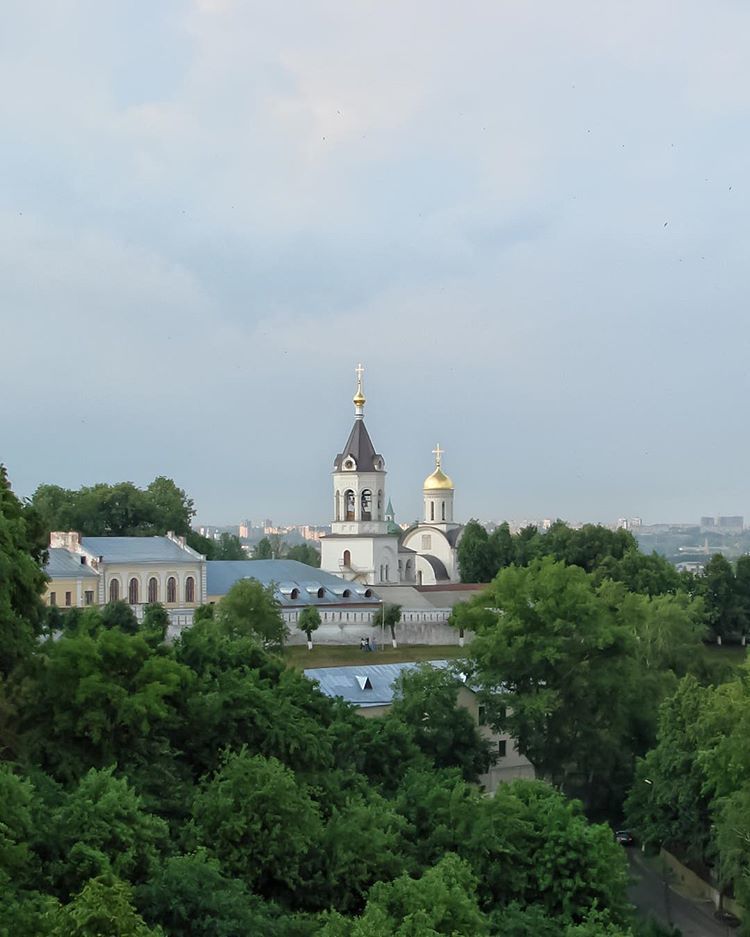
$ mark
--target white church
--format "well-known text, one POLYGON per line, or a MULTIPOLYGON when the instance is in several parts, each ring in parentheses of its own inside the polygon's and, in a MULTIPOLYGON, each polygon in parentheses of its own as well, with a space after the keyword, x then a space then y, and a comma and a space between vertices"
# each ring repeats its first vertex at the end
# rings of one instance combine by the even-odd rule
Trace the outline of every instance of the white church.
POLYGON ((364 423, 363 367, 357 367, 357 390, 353 400, 355 407, 354 424, 341 453, 336 456, 332 475, 334 498, 332 532, 321 540, 321 569, 367 585, 441 585, 460 581, 457 559, 457 546, 464 527, 454 521, 454 486, 450 477, 442 471, 442 451, 438 445, 434 451, 436 469, 424 480, 423 491, 424 514, 421 522, 403 532, 395 523, 392 507, 386 500, 386 470, 384 457, 376 452, 364 423))

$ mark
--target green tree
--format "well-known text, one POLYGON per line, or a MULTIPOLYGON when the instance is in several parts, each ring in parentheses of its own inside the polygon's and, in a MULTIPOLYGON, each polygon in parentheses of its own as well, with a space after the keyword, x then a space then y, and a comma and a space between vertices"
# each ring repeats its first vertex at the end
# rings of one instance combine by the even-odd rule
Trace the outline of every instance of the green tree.
POLYGON ((253 552, 253 559, 260 560, 270 559, 274 558, 273 549, 270 541, 268 537, 263 537, 256 546, 253 552))
POLYGON ((308 543, 294 545, 289 547, 286 552, 286 559, 300 562, 312 567, 319 568, 321 559, 320 551, 308 543))
POLYGON ((596 590, 591 577, 581 569, 545 558, 525 568, 511 567, 501 571, 488 590, 471 604, 498 612, 477 618, 478 633, 470 647, 474 670, 481 685, 490 689, 484 699, 490 720, 498 729, 507 729, 542 776, 569 791, 578 790, 591 803, 612 792, 611 784, 624 772, 628 775, 632 753, 629 748, 635 676, 632 638, 596 590))
POLYGON ((703 593, 705 602, 706 622, 715 636, 720 639, 741 630, 741 611, 737 598, 734 572, 730 563, 722 554, 714 554, 706 565, 703 580, 703 593))
POLYGON ((156 867, 160 853, 167 847, 168 831, 166 822, 144 811, 140 798, 125 779, 114 777, 112 768, 99 771, 91 769, 51 816, 48 844, 52 854, 49 864, 49 871, 58 893, 63 898, 78 891, 90 878, 113 875, 132 882, 147 881, 156 867))
POLYGON ((126 634, 136 634, 139 629, 137 618, 131 607, 124 600, 119 600, 110 602, 101 608, 100 615, 101 621, 103 626, 108 629, 116 629, 126 634))
POLYGON ((220 770, 202 785, 194 803, 193 816, 198 838, 220 861, 227 872, 243 881, 250 889, 268 897, 288 893, 302 882, 302 869, 312 846, 320 840, 322 828, 317 806, 297 781, 293 773, 276 759, 250 754, 243 749, 233 754, 227 754, 220 770))
POLYGON ((297 623, 299 630, 306 634, 309 651, 313 649, 312 633, 318 629, 321 623, 321 617, 319 611, 314 606, 308 606, 301 612, 297 623))
POLYGON ((40 597, 46 581, 41 565, 45 557, 45 543, 38 515, 28 506, 21 503, 12 492, 5 468, 0 463, 0 676, 7 674, 21 661, 28 658, 34 646, 34 637, 41 632, 44 620, 44 609, 40 597))
POLYGON ((237 581, 217 605, 214 618, 217 624, 226 634, 237 636, 244 635, 253 637, 261 643, 264 648, 281 652, 286 635, 286 627, 280 613, 280 606, 275 598, 272 585, 264 586, 255 579, 243 579, 237 581))
POLYGON ((491 761, 489 745, 481 736, 468 710, 458 705, 459 691, 462 685, 455 674, 446 669, 437 669, 427 664, 414 670, 402 672, 396 684, 397 696, 387 717, 399 720, 411 728, 417 745, 437 768, 458 767, 466 780, 477 782, 480 774, 487 771, 491 761))
POLYGON ((160 928, 149 928, 135 909, 132 902, 132 890, 130 884, 105 876, 91 879, 70 903, 55 914, 50 937, 165 937, 160 928))
POLYGON ((223 532, 214 548, 212 559, 219 560, 247 560, 248 556, 241 543, 240 539, 235 535, 223 532))
POLYGON ((401 618, 401 605, 393 603, 382 603, 379 611, 374 620, 375 624, 383 628, 388 628, 391 636, 392 647, 397 648, 396 627, 400 622, 401 618))
POLYGON ((746 635, 750 630, 750 555, 745 554, 737 559, 735 570, 735 589, 738 629, 742 635, 746 635))
POLYGON ((189 935, 193 937, 234 937, 257 934, 266 937, 281 937, 281 932, 269 911, 249 890, 241 880, 225 876, 218 861, 201 849, 194 853, 169 857, 137 891, 137 903, 146 921, 153 925, 161 925, 168 935, 189 935))
POLYGON ((173 480, 163 476, 158 476, 146 487, 146 496, 151 506, 151 510, 155 532, 162 534, 171 531, 179 535, 186 536, 191 532, 191 522, 195 514, 194 501, 186 495, 185 491, 177 486, 173 480))
POLYGON ((515 550, 512 536, 507 522, 503 522, 494 529, 488 540, 491 560, 490 569, 492 573, 491 578, 501 569, 513 564, 515 560, 515 550))
POLYGON ((477 520, 472 519, 465 526, 458 544, 457 553, 460 572, 462 582, 480 583, 489 582, 496 573, 487 531, 477 520))
POLYGON ((159 603, 149 603, 144 610, 144 615, 139 630, 150 646, 157 647, 165 641, 170 623, 169 614, 163 605, 159 603))

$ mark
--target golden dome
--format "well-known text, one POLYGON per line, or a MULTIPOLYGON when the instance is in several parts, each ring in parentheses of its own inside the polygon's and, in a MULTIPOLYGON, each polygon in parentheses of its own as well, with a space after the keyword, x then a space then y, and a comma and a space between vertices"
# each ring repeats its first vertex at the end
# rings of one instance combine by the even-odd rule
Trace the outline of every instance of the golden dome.
POLYGON ((432 490, 453 490, 454 486, 450 477, 443 472, 441 468, 437 468, 434 472, 426 478, 423 486, 425 491, 432 490))
POLYGON ((353 399, 354 404, 359 407, 365 405, 366 399, 360 387, 355 395, 353 399))

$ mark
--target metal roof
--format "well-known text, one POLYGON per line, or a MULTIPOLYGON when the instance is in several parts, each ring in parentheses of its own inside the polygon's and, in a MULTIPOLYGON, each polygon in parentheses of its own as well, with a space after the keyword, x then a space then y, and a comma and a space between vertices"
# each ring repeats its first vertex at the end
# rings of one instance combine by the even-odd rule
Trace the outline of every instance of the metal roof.
POLYGON ((344 459, 350 455, 356 463, 356 472, 369 472, 378 471, 375 466, 375 460, 379 458, 382 464, 382 456, 376 453, 363 419, 356 419, 346 443, 342 452, 337 455, 334 464, 334 470, 342 471, 344 459))
POLYGON ((93 537, 85 536, 81 538, 81 546, 88 552, 96 556, 102 556, 107 563, 197 563, 198 557, 194 553, 165 536, 143 537, 93 537))
POLYGON ((98 573, 85 563, 81 562, 82 557, 64 548, 48 548, 49 558, 44 570, 51 579, 91 578, 98 578, 98 573))
POLYGON ((285 607, 303 607, 309 605, 329 606, 334 605, 369 604, 377 606, 380 598, 368 587, 296 561, 281 559, 277 560, 223 560, 207 561, 207 594, 211 596, 224 596, 238 580, 255 579, 265 586, 273 584, 276 599, 285 607), (297 598, 292 598, 295 589, 298 593, 297 598), (322 588, 322 596, 317 595, 322 588))
MULTIPOLYGON (((390 705, 394 699, 396 682, 403 672, 413 670, 424 664, 437 668, 447 668, 455 662, 442 659, 422 662, 407 662, 387 664, 375 664, 363 663, 362 665, 305 669, 304 673, 307 678, 317 682, 322 693, 330 697, 338 697, 361 708, 367 708, 390 705)), ((368 652, 362 651, 363 660, 370 656, 368 652)))

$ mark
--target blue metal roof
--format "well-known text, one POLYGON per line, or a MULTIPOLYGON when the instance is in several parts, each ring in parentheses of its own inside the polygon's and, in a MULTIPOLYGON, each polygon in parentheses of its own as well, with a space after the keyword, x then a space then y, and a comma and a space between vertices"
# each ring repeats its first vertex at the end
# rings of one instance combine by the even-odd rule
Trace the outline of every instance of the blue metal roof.
POLYGON ((322 693, 330 697, 339 697, 350 703, 362 708, 390 705, 394 700, 396 682, 403 672, 413 670, 424 664, 437 668, 447 668, 455 662, 443 659, 419 662, 407 662, 387 664, 374 664, 364 663, 368 652, 363 651, 363 665, 305 669, 304 673, 307 678, 317 682, 322 693))
POLYGON ((193 554, 165 536, 143 537, 95 537, 83 536, 80 543, 84 549, 94 555, 103 557, 106 563, 194 563, 198 560, 193 554))
POLYGON ((283 607, 303 607, 309 605, 331 606, 335 605, 369 604, 378 605, 379 597, 368 587, 296 561, 280 559, 276 560, 211 560, 206 563, 207 577, 207 595, 212 596, 224 596, 238 580, 255 579, 265 586, 273 584, 275 588, 275 596, 283 607), (322 588, 323 595, 317 595, 322 588))
POLYGON ((99 574, 86 564, 81 562, 81 556, 63 548, 48 548, 49 559, 44 570, 51 579, 91 578, 97 578, 99 574))

